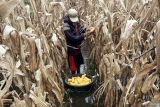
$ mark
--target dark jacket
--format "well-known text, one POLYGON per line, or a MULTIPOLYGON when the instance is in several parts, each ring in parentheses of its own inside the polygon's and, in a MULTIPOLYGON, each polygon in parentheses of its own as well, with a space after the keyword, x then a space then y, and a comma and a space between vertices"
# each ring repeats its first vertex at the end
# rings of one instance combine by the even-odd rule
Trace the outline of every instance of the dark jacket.
MULTIPOLYGON (((85 28, 82 26, 81 26, 79 22, 75 23, 76 25, 77 23, 78 29, 75 28, 75 24, 74 26, 73 24, 70 20, 68 16, 65 16, 64 19, 64 24, 63 28, 66 39, 67 45, 78 48, 80 48, 80 45, 84 39, 85 28), (78 31, 78 35, 77 33, 78 31)), ((77 50, 70 47, 68 47, 68 52, 71 53, 75 53, 76 50, 77 52, 77 50)))

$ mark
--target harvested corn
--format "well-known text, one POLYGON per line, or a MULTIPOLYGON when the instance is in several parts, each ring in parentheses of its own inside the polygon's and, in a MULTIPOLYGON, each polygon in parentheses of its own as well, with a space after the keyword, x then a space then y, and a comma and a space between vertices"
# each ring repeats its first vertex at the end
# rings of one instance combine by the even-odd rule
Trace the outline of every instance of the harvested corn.
POLYGON ((91 81, 91 79, 87 77, 86 78, 86 74, 83 74, 81 77, 77 76, 78 77, 73 77, 68 79, 68 83, 71 85, 79 85, 77 86, 85 85, 89 84, 91 81))

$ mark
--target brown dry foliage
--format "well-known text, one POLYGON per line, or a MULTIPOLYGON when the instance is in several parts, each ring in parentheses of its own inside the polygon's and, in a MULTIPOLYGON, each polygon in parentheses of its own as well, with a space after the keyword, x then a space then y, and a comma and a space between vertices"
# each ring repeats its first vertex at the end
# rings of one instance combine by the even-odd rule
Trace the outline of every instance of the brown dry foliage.
POLYGON ((0 71, 0 106, 3 107, 7 105, 14 107, 49 107, 53 107, 62 106, 63 102, 64 91, 63 87, 63 83, 61 75, 66 65, 66 46, 64 37, 61 30, 62 23, 58 20, 63 18, 63 12, 65 12, 64 4, 61 2, 51 2, 43 0, 38 1, 36 0, 26 0, 27 6, 23 1, 13 0, 1 2, 0 7, 0 12, 1 20, 0 24, 1 28, 0 32, 1 38, 1 46, 0 71), (48 7, 52 7, 53 11, 48 7))
MULTIPOLYGON (((68 8, 73 7, 79 11, 81 22, 87 27, 94 26, 96 29, 95 33, 88 39, 86 44, 90 54, 90 58, 95 60, 100 76, 101 85, 95 93, 97 101, 103 96, 105 107, 110 107, 114 106, 119 107, 125 107, 129 106, 134 107, 138 107, 146 105, 151 106, 156 105, 159 100, 160 93, 159 92, 160 46, 159 42, 160 38, 159 34, 160 26, 158 21, 160 16, 159 8, 160 5, 159 0, 63 0, 63 3, 58 0, 24 0, 31 5, 26 5, 22 0, 8 17, 9 12, 0 11, 0 16, 8 16, 6 20, 3 19, 0 26, 0 41, 10 49, 6 52, 2 54, 1 62, 2 74, 0 91, 0 102, 1 106, 8 103, 15 107, 19 107, 23 106, 30 107, 38 106, 42 107, 55 106, 61 106, 63 98, 64 92, 61 77, 61 73, 66 61, 66 46, 64 37, 61 31, 62 25, 62 18, 68 8), (57 42, 55 43, 50 39, 56 34, 58 38, 57 42), (5 31, 6 25, 10 31, 5 31), (13 28, 8 26, 11 24, 13 28), (44 100, 48 97, 48 101, 44 100)), ((16 2, 10 8, 14 8, 17 3, 16 2)), ((2 6, 3 9, 8 7, 2 6)))

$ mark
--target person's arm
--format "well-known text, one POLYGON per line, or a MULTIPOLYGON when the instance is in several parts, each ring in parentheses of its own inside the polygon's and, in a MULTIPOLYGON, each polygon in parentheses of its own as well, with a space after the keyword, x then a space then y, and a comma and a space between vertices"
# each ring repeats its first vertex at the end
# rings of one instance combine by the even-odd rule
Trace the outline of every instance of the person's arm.
POLYGON ((85 33, 86 32, 86 28, 83 26, 81 26, 80 29, 80 34, 83 33, 85 33))
POLYGON ((65 36, 66 34, 67 39, 69 39, 72 43, 76 43, 84 40, 84 33, 83 33, 79 36, 72 35, 74 34, 69 30, 65 31, 64 32, 65 36))

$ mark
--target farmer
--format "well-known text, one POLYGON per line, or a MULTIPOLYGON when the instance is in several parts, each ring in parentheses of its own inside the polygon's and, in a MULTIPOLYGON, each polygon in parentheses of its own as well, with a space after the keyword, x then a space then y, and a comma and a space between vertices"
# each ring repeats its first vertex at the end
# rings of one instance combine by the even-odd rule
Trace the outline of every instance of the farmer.
POLYGON ((78 12, 76 10, 71 8, 71 9, 68 10, 68 12, 67 16, 64 17, 64 24, 63 28, 66 39, 67 45, 68 61, 69 67, 72 74, 75 74, 80 72, 80 65, 84 63, 83 58, 81 52, 81 46, 80 46, 83 40, 93 32, 93 29, 91 33, 90 29, 89 31, 87 30, 86 32, 86 29, 80 25, 80 20, 78 16, 78 12))

